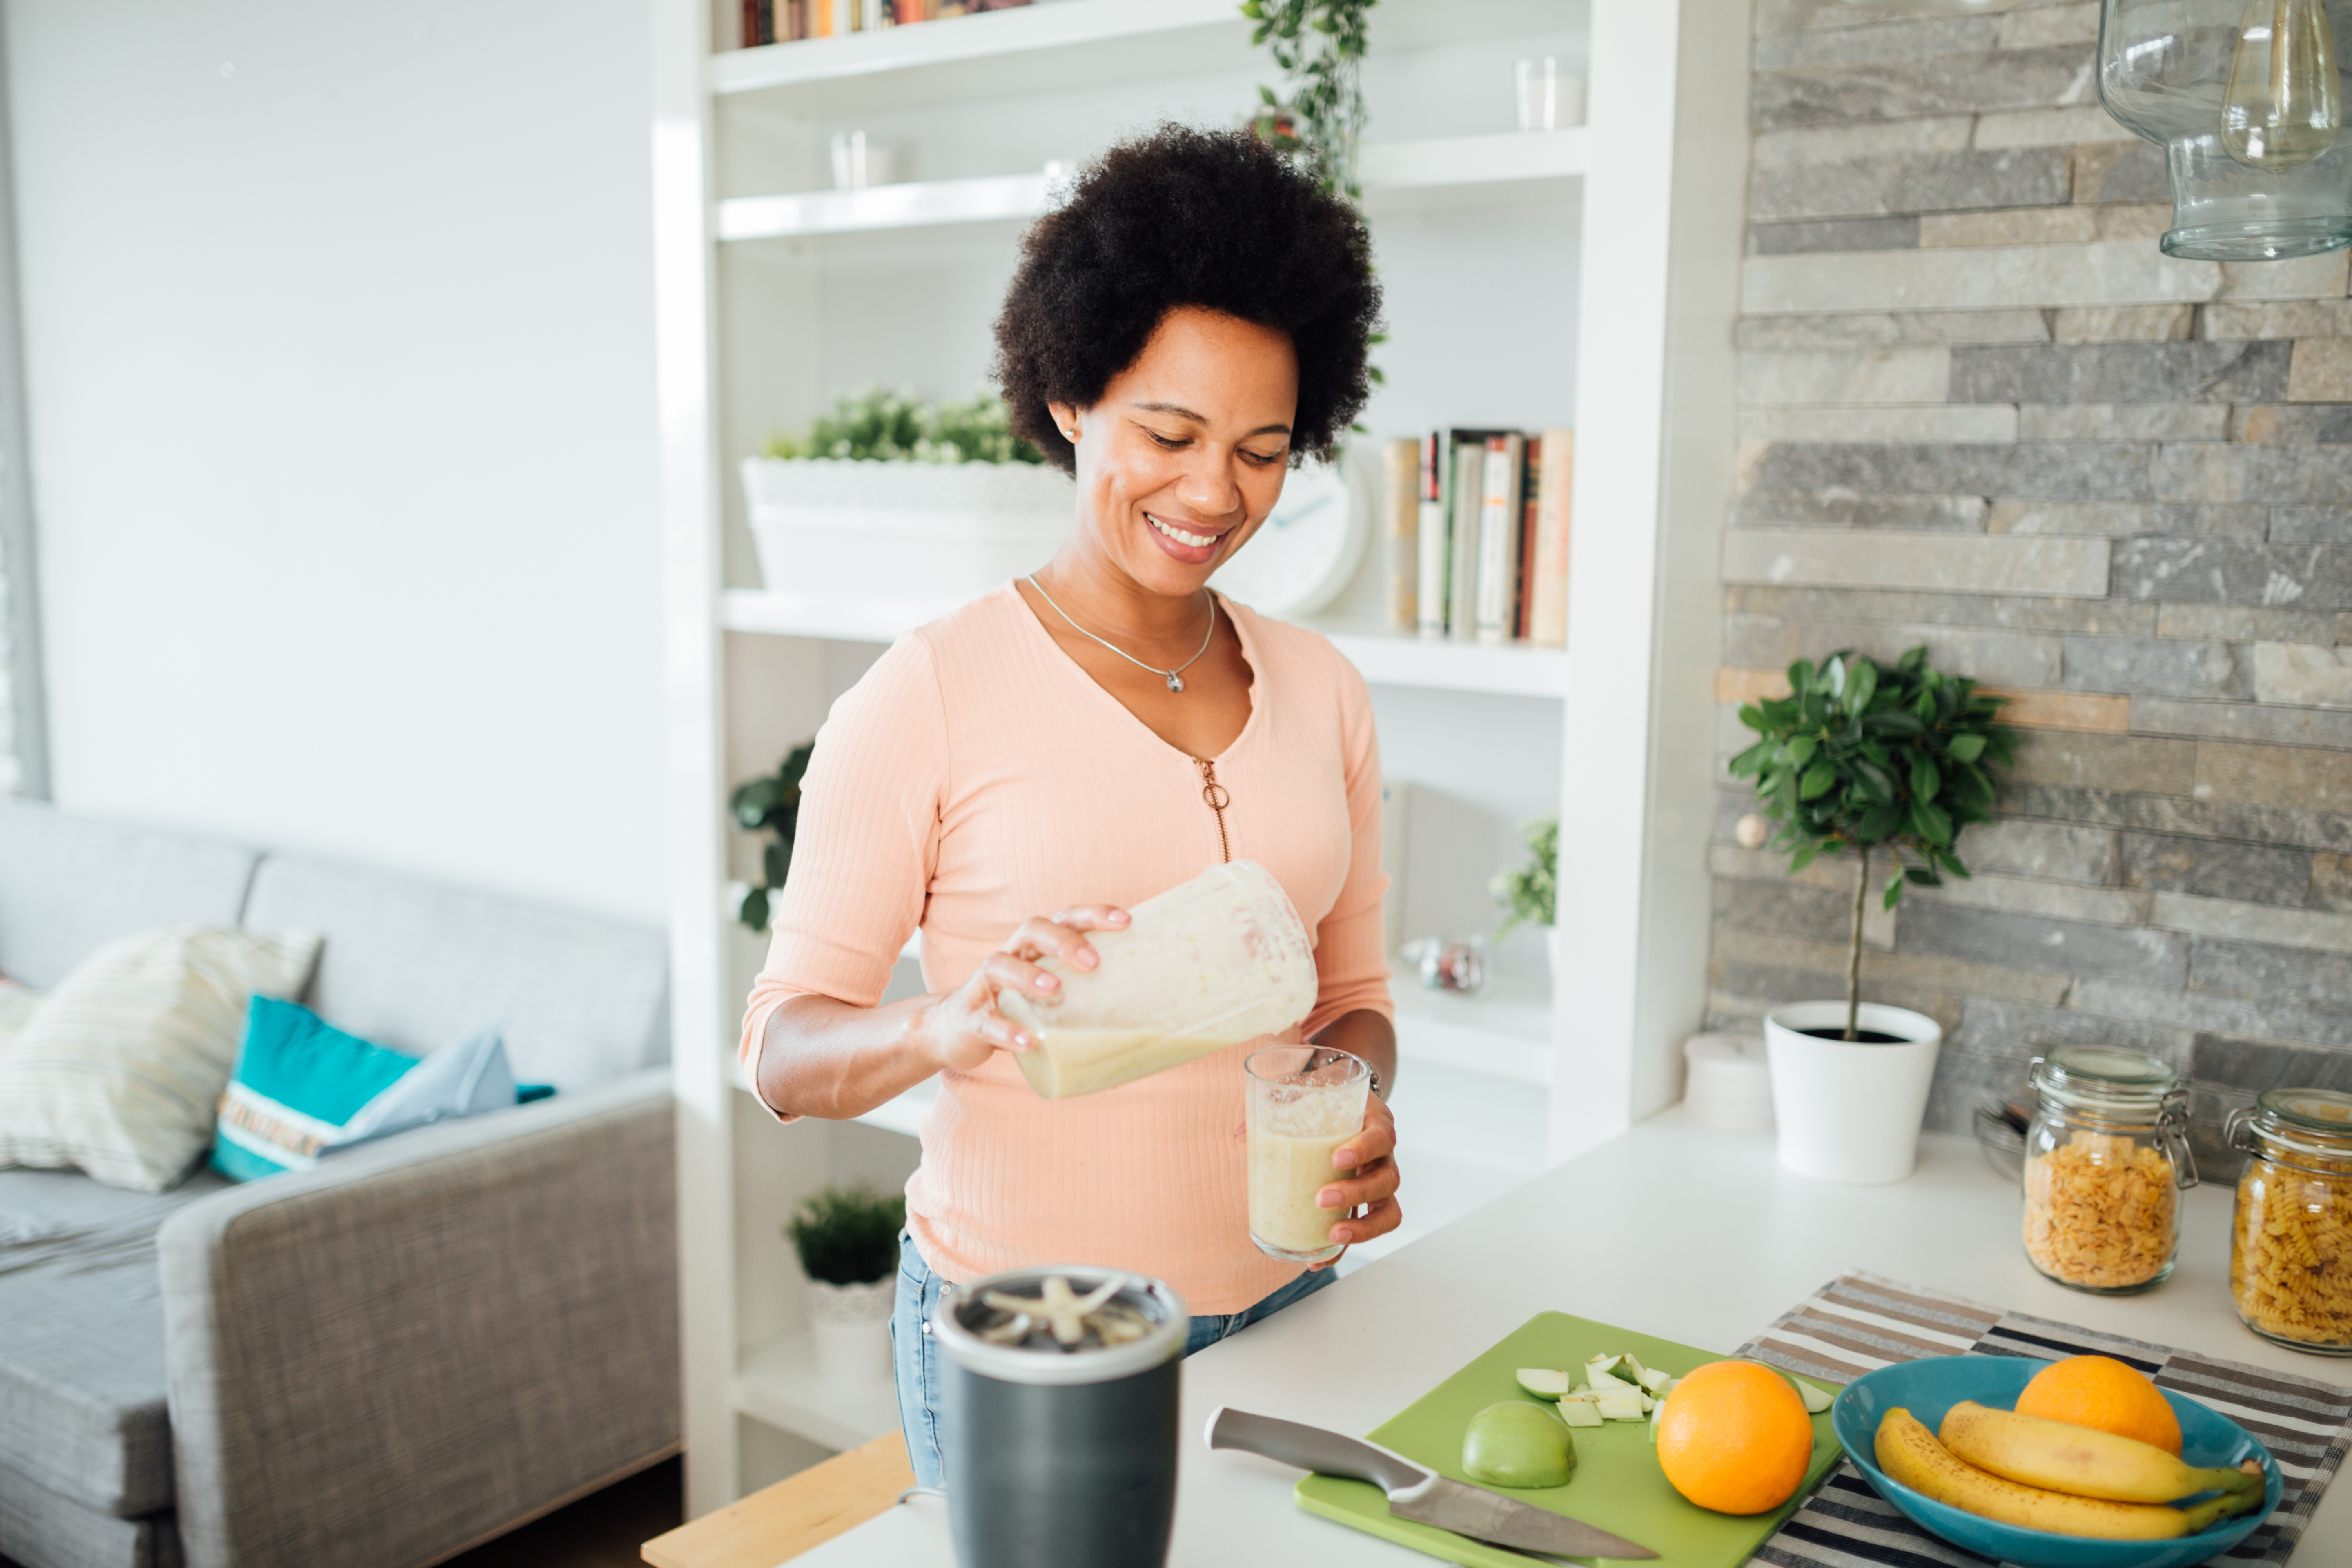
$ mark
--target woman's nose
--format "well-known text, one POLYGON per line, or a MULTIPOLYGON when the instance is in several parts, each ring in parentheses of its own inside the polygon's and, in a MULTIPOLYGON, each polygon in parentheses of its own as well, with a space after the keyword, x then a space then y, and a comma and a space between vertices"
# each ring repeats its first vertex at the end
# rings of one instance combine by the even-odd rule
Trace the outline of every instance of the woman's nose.
POLYGON ((1178 488, 1179 498, 1188 506, 1213 517, 1223 517, 1242 509, 1242 491, 1232 467, 1234 459, 1231 455, 1202 453, 1188 466, 1178 488))

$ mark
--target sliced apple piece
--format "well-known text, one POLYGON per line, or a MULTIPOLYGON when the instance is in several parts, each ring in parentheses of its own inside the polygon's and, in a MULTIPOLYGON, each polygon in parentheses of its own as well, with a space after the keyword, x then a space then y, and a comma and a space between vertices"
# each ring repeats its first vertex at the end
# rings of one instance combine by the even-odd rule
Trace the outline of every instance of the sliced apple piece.
POLYGON ((1606 1423, 1594 1401, 1568 1398, 1562 1400, 1557 1407, 1561 1419, 1570 1427, 1601 1427, 1606 1423))
POLYGON ((1528 1394, 1547 1401, 1558 1401, 1570 1392, 1571 1385, 1570 1374, 1566 1370, 1545 1368, 1518 1368, 1515 1374, 1518 1386, 1528 1394))
POLYGON ((1643 1396, 1639 1390, 1628 1388, 1621 1392, 1606 1393, 1595 1404, 1603 1419, 1638 1421, 1643 1418, 1643 1396))

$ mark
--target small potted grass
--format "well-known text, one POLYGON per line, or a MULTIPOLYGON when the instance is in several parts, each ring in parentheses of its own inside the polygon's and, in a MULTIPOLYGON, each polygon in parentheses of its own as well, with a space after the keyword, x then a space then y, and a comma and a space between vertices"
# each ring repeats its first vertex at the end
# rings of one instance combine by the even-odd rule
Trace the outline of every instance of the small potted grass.
POLYGON ((806 1200, 784 1228, 808 1279, 816 1352, 821 1374, 833 1381, 863 1382, 891 1376, 891 1350, 888 1333, 905 1211, 903 1194, 883 1193, 863 1182, 826 1187, 806 1200))

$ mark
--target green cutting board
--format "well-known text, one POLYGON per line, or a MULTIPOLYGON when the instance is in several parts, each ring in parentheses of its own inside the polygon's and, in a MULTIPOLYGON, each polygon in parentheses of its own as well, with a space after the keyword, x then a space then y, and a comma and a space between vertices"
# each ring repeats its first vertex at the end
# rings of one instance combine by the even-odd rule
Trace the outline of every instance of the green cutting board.
MULTIPOLYGON (((1660 1472, 1646 1423, 1617 1422, 1573 1430, 1578 1464, 1568 1486, 1506 1493, 1619 1534, 1658 1552, 1657 1568, 1738 1568, 1819 1482, 1839 1454, 1827 1412, 1813 1417, 1814 1444, 1805 1482, 1787 1504, 1765 1515, 1732 1516, 1705 1510, 1683 1500, 1660 1472)), ((1519 1367, 1580 1368, 1594 1354, 1633 1353, 1646 1366, 1682 1375, 1725 1356, 1554 1311, 1538 1315, 1369 1435, 1370 1439, 1460 1481, 1463 1436, 1471 1417, 1486 1405, 1507 1399, 1531 1399, 1516 1384, 1519 1367)), ((1297 1486, 1297 1500, 1307 1510, 1469 1568, 1519 1568, 1547 1561, 1391 1516, 1383 1491, 1366 1482, 1312 1473, 1297 1486)))

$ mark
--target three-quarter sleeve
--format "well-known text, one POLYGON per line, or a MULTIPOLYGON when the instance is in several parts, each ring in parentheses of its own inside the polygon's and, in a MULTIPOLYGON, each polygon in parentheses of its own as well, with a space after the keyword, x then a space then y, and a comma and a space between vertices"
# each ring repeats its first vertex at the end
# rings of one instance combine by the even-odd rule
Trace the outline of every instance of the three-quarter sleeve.
POLYGON ((1334 654, 1339 664, 1350 840, 1349 866, 1337 900, 1318 928, 1318 1001, 1302 1028, 1308 1037, 1347 1013, 1366 1009, 1393 1018, 1382 903, 1391 880, 1382 865, 1382 787, 1373 716, 1368 691, 1359 671, 1334 654))
POLYGON ((834 707, 818 733, 802 792, 791 868, 774 910, 770 955, 750 994, 738 1056, 756 1092, 758 1055, 771 1016, 790 996, 815 994, 862 1008, 878 1005, 903 946, 920 921, 938 852, 941 806, 950 772, 946 716, 930 650, 919 635, 908 635, 896 643, 834 707))

